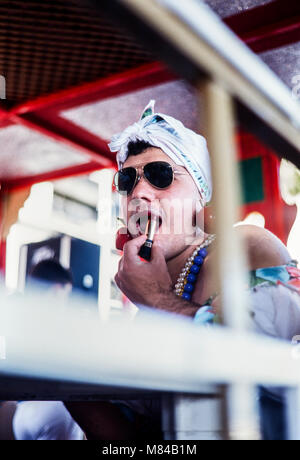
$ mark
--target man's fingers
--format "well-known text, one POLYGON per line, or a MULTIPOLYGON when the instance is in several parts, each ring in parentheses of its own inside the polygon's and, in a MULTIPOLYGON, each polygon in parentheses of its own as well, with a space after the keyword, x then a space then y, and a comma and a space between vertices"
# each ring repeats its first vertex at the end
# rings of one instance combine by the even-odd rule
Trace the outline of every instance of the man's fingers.
POLYGON ((123 249, 124 259, 130 258, 134 258, 138 257, 138 253, 141 247, 144 243, 146 241, 147 237, 146 235, 142 235, 130 241, 125 244, 123 249))

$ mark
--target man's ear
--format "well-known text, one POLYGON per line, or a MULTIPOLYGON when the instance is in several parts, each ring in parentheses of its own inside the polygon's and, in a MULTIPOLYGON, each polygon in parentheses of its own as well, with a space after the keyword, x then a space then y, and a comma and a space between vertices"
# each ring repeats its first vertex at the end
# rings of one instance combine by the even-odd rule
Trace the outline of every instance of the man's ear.
POLYGON ((213 212, 212 206, 208 204, 204 208, 204 229, 205 233, 210 234, 215 233, 215 216, 213 212))
POLYGON ((196 226, 203 232, 207 234, 209 234, 214 233, 215 219, 215 217, 213 213, 212 207, 210 204, 206 204, 204 200, 200 197, 200 209, 196 211, 196 226))

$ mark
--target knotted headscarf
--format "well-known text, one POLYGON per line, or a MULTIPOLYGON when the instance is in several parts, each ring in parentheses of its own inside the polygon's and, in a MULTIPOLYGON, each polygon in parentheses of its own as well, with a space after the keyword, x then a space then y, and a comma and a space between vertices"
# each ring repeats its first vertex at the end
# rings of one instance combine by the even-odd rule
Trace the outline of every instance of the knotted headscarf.
POLYGON ((154 105, 155 101, 152 100, 144 110, 140 120, 127 128, 122 132, 113 136, 109 145, 110 150, 117 153, 117 161, 119 169, 122 168, 128 156, 128 144, 132 141, 145 141, 155 147, 162 149, 164 153, 172 159, 177 165, 185 167, 193 179, 199 191, 202 198, 207 202, 211 201, 212 191, 212 185, 210 163, 210 159, 205 138, 184 126, 181 122, 170 116, 158 113, 154 113, 154 105))

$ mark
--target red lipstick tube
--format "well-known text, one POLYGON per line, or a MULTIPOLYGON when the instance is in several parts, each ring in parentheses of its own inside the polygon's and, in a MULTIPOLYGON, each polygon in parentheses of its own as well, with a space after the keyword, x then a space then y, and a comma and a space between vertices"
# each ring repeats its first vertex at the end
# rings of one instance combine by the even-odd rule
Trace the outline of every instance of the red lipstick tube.
POLYGON ((146 230, 147 238, 145 242, 141 247, 139 252, 139 256, 145 260, 148 261, 152 260, 151 259, 151 255, 153 242, 154 240, 154 236, 157 228, 158 220, 156 217, 153 217, 148 219, 147 229, 146 230))

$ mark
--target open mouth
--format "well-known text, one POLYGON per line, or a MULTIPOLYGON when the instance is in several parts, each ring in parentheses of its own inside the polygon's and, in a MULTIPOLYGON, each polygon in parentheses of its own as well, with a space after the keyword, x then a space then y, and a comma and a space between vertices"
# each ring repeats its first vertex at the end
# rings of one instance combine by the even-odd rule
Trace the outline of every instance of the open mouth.
POLYGON ((146 214, 141 215, 137 218, 136 223, 136 230, 138 234, 143 234, 147 233, 148 227, 148 225, 151 219, 156 219, 157 223, 156 233, 162 224, 162 220, 161 216, 149 212, 146 214))

